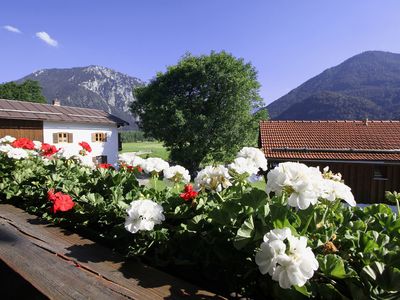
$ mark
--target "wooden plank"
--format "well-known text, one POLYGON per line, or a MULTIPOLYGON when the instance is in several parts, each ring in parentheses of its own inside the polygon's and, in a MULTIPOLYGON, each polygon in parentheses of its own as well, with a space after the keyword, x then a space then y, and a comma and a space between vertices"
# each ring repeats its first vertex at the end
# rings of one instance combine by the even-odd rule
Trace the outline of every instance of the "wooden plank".
POLYGON ((24 137, 43 142, 43 121, 23 120, 0 119, 0 138, 9 135, 18 138, 24 137))
POLYGON ((202 290, 190 284, 165 273, 137 262, 125 262, 122 257, 114 253, 110 249, 54 226, 41 223, 38 218, 10 205, 0 204, 0 228, 3 232, 0 247, 0 259, 16 271, 36 288, 52 298, 67 297, 63 289, 82 289, 82 293, 74 292, 74 299, 78 299, 83 293, 87 297, 93 295, 97 297, 98 289, 102 290, 106 298, 117 298, 121 296, 130 299, 164 299, 168 297, 175 299, 189 298, 202 299, 224 299, 208 291, 202 290), (57 286, 57 290, 45 288, 53 285, 57 286), (89 285, 92 289, 85 287, 89 285))

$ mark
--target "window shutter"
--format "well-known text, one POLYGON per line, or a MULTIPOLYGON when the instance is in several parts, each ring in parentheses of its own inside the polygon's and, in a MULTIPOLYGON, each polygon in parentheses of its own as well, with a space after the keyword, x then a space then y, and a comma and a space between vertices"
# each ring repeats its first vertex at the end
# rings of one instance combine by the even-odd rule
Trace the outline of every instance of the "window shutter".
POLYGON ((96 133, 92 133, 91 136, 91 140, 92 142, 96 142, 96 133))
POLYGON ((53 133, 53 144, 59 143, 58 142, 58 133, 53 133))
POLYGON ((73 133, 68 133, 68 143, 73 143, 73 133))
POLYGON ((107 142, 108 134, 106 133, 104 133, 104 142, 107 142))

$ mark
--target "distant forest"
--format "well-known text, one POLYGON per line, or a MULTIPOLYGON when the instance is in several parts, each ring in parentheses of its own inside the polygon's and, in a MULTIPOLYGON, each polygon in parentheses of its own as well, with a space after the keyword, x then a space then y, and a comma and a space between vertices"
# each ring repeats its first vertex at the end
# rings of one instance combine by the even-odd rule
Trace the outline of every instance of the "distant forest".
POLYGON ((142 131, 136 130, 133 130, 129 131, 121 131, 121 135, 122 141, 123 143, 136 142, 151 141, 155 141, 155 139, 153 138, 145 137, 144 132, 142 131))

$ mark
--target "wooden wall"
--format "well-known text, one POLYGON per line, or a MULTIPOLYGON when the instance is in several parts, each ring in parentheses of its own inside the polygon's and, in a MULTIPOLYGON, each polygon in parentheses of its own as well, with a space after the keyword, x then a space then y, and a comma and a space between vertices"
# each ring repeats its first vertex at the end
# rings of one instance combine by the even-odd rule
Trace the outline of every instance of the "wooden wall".
POLYGON ((345 163, 330 163, 330 169, 334 172, 339 172, 341 173, 346 184, 350 186, 357 202, 362 203, 376 203, 385 201, 385 191, 400 191, 400 165, 378 164, 367 164, 345 163), (373 175, 376 168, 384 174, 383 178, 377 178, 373 175))
POLYGON ((6 119, 0 119, 0 138, 5 137, 3 136, 9 135, 18 138, 24 137, 43 142, 43 121, 16 120, 6 119))
MULTIPOLYGON (((350 163, 316 162, 302 162, 309 166, 319 166, 321 170, 326 166, 329 166, 333 173, 341 173, 344 181, 348 186, 350 186, 355 197, 356 203, 378 203, 385 202, 385 191, 400 191, 400 165, 380 164, 350 163), (374 173, 378 168, 384 176, 384 178, 375 178, 374 173)), ((271 164, 272 159, 269 159, 271 164)))

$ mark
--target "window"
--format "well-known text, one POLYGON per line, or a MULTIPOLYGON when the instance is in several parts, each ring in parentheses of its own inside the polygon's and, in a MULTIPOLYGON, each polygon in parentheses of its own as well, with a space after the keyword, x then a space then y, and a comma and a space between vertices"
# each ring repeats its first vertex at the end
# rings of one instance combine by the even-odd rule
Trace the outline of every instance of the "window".
POLYGON ((118 134, 118 151, 121 151, 122 149, 122 137, 120 131, 118 134))
POLYGON ((100 155, 102 156, 97 156, 92 158, 94 164, 95 162, 96 166, 98 164, 102 164, 107 163, 107 156, 105 155, 100 155))
POLYGON ((384 166, 374 166, 373 175, 373 179, 376 180, 387 180, 387 168, 384 166))
POLYGON ((53 143, 72 143, 73 141, 73 134, 71 133, 63 132, 59 132, 57 133, 53 133, 53 143))
POLYGON ((92 142, 106 142, 107 140, 107 133, 97 132, 99 133, 92 133, 92 142))

